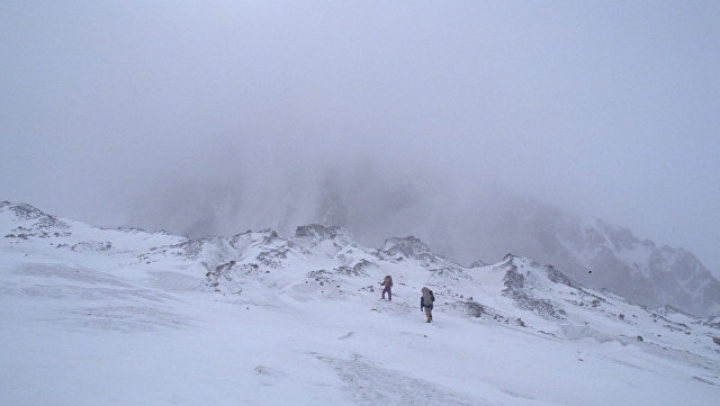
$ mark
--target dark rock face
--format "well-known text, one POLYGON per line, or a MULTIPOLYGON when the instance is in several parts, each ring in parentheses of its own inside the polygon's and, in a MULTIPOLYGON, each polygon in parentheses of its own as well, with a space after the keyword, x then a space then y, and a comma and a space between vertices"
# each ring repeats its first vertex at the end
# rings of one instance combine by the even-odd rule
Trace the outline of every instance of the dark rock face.
POLYGON ((430 253, 430 249, 428 245, 419 239, 413 236, 402 238, 391 238, 386 240, 382 251, 392 256, 401 255, 410 258, 417 258, 430 253))
MULTIPOLYGON (((504 283, 505 289, 501 292, 504 296, 512 298, 520 308, 531 311, 544 317, 548 317, 558 319, 564 319, 565 311, 558 307, 550 300, 533 297, 528 288, 533 288, 530 286, 526 286, 526 278, 514 263, 515 257, 511 255, 507 255, 501 267, 505 269, 504 283)), ((555 270, 551 267, 545 267, 542 271, 546 272, 546 277, 556 283, 560 280, 569 282, 566 284, 571 287, 575 284, 561 273, 555 270)), ((534 264, 536 267, 540 264, 534 264)))
POLYGON ((347 232, 344 228, 335 226, 326 226, 315 224, 310 225, 300 226, 296 229, 295 237, 299 237, 314 238, 321 240, 328 239, 333 239, 339 236, 347 236, 347 232))

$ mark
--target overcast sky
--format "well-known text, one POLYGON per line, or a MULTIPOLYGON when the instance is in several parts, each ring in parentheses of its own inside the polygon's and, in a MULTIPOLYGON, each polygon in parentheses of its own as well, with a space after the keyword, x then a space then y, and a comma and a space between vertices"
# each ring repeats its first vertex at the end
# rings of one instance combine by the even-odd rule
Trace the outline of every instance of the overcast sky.
POLYGON ((401 184, 424 178, 457 191, 494 183, 573 211, 629 228, 638 236, 691 251, 719 276, 720 264, 720 1, 355 1, 15 1, 0 1, 0 199, 33 204, 48 212, 109 227, 143 220, 173 230, 190 228, 241 231, 304 209, 276 203, 316 194, 330 180, 389 189, 391 196, 382 204, 397 205, 414 194, 392 194, 401 184), (209 213, 198 200, 222 201, 209 213))

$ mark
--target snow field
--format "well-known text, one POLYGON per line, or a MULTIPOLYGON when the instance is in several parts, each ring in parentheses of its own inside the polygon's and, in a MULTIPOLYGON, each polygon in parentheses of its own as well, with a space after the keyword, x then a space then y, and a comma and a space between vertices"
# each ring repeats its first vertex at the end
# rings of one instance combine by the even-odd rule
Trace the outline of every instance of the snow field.
POLYGON ((518 307, 512 298, 502 295, 504 271, 493 266, 459 271, 433 257, 430 271, 417 261, 375 257, 362 248, 323 241, 315 246, 312 239, 290 242, 260 234, 237 236, 234 248, 223 240, 195 252, 176 237, 132 232, 120 232, 72 226, 73 236, 11 242, 0 245, 0 405, 380 405, 604 406, 626 404, 636 406, 714 406, 720 397, 720 353, 712 346, 707 328, 677 315, 653 318, 640 308, 608 298, 596 309, 569 303, 588 299, 566 285, 549 283, 525 260, 526 289, 537 297, 562 303, 566 319, 552 319, 518 307), (435 322, 427 325, 419 307, 420 287, 428 285, 436 292, 435 322), (470 316, 457 304, 471 297, 497 315, 470 316), (379 282, 386 273, 394 275, 393 302, 381 300, 379 282), (57 245, 88 241, 87 249, 57 249, 57 245), (361 259, 375 262, 354 272, 361 259), (349 268, 339 271, 338 261, 349 268), (212 272, 219 282, 212 286, 212 272))

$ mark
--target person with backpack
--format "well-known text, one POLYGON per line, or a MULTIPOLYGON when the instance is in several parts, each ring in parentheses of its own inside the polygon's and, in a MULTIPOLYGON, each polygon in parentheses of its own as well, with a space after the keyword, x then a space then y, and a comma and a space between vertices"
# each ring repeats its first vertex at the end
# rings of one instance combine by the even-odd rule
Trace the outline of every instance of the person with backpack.
POLYGON ((381 295, 381 299, 385 299, 385 295, 387 292, 388 296, 388 301, 392 301, 392 288, 393 284, 391 275, 386 275, 384 279, 380 284, 380 285, 385 287, 384 288, 381 295))
POLYGON ((420 303, 421 307, 421 311, 424 311, 426 316, 426 323, 432 323, 432 314, 433 304, 435 299, 432 291, 428 287, 423 287, 422 290, 421 302, 420 303))

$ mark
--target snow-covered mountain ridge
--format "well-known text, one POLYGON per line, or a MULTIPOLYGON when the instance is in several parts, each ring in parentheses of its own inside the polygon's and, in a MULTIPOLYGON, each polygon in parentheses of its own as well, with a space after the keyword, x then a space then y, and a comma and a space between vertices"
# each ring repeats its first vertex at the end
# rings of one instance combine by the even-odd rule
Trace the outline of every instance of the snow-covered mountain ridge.
MULTIPOLYGON (((356 394, 344 404, 372 404, 374 399, 362 397, 364 387, 382 385, 373 376, 383 376, 392 382, 389 391, 408 383, 416 392, 402 392, 403 404, 419 403, 419 394, 435 393, 439 404, 554 404, 558 392, 570 404, 607 404, 613 393, 586 400, 572 390, 557 388, 545 394, 527 380, 516 384, 501 371, 508 360, 497 359, 476 345, 494 347, 495 338, 535 349, 525 356, 538 357, 537 351, 550 349, 564 361, 553 367, 556 375, 563 362, 589 359, 599 364, 594 374, 630 356, 661 383, 695 391, 688 404, 700 404, 720 393, 720 345, 720 319, 694 317, 669 308, 649 309, 628 303, 614 294, 585 287, 554 267, 509 254, 500 263, 465 267, 432 253, 428 245, 413 237, 388 239, 380 249, 363 247, 344 228, 313 225, 299 227, 293 237, 283 237, 273 230, 250 231, 227 238, 193 239, 133 229, 101 229, 49 215, 28 205, 0 204, 1 301, 8 304, 2 312, 4 351, 23 345, 14 338, 42 325, 67 332, 67 338, 84 339, 105 331, 167 335, 166 330, 222 329, 208 336, 217 341, 227 333, 230 341, 265 353, 264 341, 295 349, 281 360, 303 358, 302 363, 329 365, 345 388, 356 394), (430 286, 437 299, 434 330, 414 333, 425 321, 418 308, 421 287, 430 286), (391 273, 395 283, 392 302, 380 300, 379 280, 391 273), (450 357, 458 371, 439 366, 428 375, 414 370, 425 362, 442 363, 450 357), (469 368, 477 363, 496 368, 490 375, 469 368), (242 325, 218 326, 215 319, 243 320, 242 325), (387 345, 401 355, 376 358, 375 352, 384 352, 387 345), (373 333, 379 323, 398 327, 384 327, 385 339, 373 333), (474 382, 479 389, 457 389, 460 382, 474 382), (658 362, 674 366, 657 371, 648 366, 658 362), (425 349, 415 361, 409 348, 425 349), (604 345, 612 345, 617 354, 609 356, 604 345), (426 347, 433 338, 443 338, 437 345, 426 347), (319 350, 329 344, 332 350, 319 350)), ((298 384, 305 395, 320 388, 308 390, 290 367, 258 363, 251 366, 256 380, 240 383, 251 392, 266 385, 298 384)), ((3 351, 4 371, 22 369, 24 361, 3 351)), ((16 400, 17 388, 2 387, 0 400, 16 400)), ((324 403, 337 395, 322 390, 324 403)), ((609 383, 613 378, 608 374, 595 383, 609 383)), ((648 393, 634 393, 629 397, 637 401, 648 393)), ((657 384, 645 383, 647 390, 657 390, 657 384)), ((531 379, 545 379, 540 371, 531 379)))
MULTIPOLYGON (((58 219, 26 204, 14 205, 4 201, 0 206, 0 213, 3 217, 5 247, 28 254, 46 252, 45 244, 59 251, 68 250, 79 254, 117 256, 131 259, 127 264, 151 266, 155 263, 175 260, 204 276, 202 283, 218 292, 245 300, 257 292, 311 292, 320 296, 339 298, 377 293, 377 282, 386 274, 392 274, 401 290, 418 292, 423 285, 431 286, 443 303, 458 312, 466 312, 479 316, 478 309, 484 309, 483 314, 502 315, 502 320, 532 319, 539 325, 569 320, 585 323, 587 319, 600 315, 612 319, 626 313, 647 314, 654 320, 667 315, 667 310, 647 309, 629 304, 621 298, 606 291, 598 291, 584 287, 553 267, 510 254, 500 263, 468 268, 432 253, 429 246, 415 237, 389 238, 381 248, 376 250, 358 245, 346 229, 316 225, 300 226, 293 237, 283 238, 274 230, 250 231, 227 238, 218 237, 194 240, 162 233, 150 234, 138 229, 98 229, 79 222, 58 219)), ((712 327, 714 318, 696 318, 677 311, 669 311, 682 322, 668 324, 690 324, 712 327)))
MULTIPOLYGON (((471 258, 465 253, 466 261, 490 258, 500 258, 507 252, 517 253, 543 263, 551 264, 573 279, 589 287, 609 290, 636 303, 651 307, 668 305, 698 316, 720 315, 720 281, 690 252, 636 237, 630 230, 610 224, 602 220, 574 214, 552 205, 511 195, 498 198, 499 203, 488 198, 476 211, 459 209, 467 222, 453 223, 450 233, 465 237, 453 240, 448 252, 476 252, 471 258)), ((433 246, 443 241, 427 235, 428 242, 433 246)), ((445 234, 444 239, 452 238, 445 234)))
POLYGON ((720 315, 720 284, 693 254, 681 248, 675 248, 665 245, 659 246, 649 240, 636 238, 629 230, 614 226, 597 219, 585 220, 579 226, 564 228, 559 225, 545 243, 554 247, 553 264, 563 269, 568 269, 570 276, 588 286, 608 289, 635 302, 654 307, 669 305, 696 315, 720 315))

